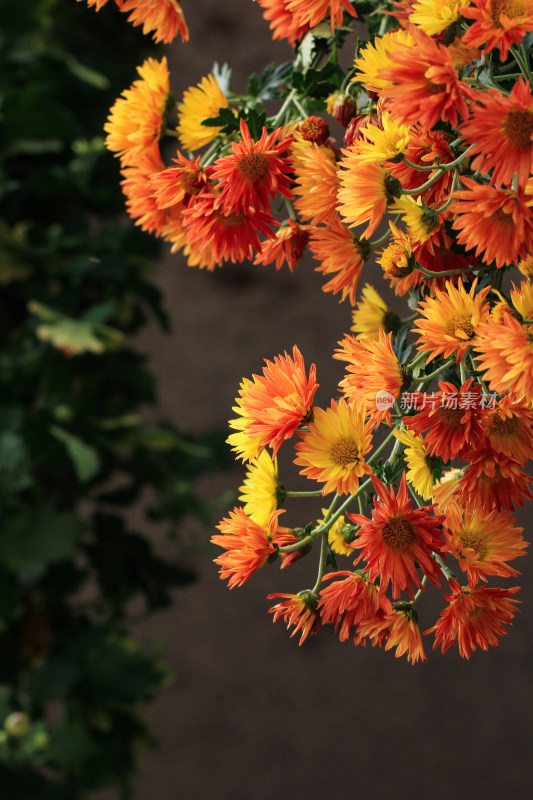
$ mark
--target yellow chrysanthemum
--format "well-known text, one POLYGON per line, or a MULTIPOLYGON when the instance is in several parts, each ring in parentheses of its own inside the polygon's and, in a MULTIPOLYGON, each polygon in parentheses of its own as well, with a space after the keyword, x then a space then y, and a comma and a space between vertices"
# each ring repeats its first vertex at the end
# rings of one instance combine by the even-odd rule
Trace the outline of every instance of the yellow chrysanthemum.
POLYGON ((469 0, 418 0, 413 5, 413 11, 409 17, 409 21, 431 36, 438 34, 445 30, 458 20, 461 15, 462 10, 469 5, 469 0))
POLYGON ((255 522, 261 526, 266 528, 272 512, 276 511, 284 493, 278 479, 277 459, 272 459, 267 450, 263 451, 248 467, 243 485, 239 488, 240 494, 238 500, 243 503, 244 512, 255 522))
MULTIPOLYGON (((337 519, 328 532, 328 542, 332 550, 339 555, 350 556, 354 557, 354 549, 348 545, 354 538, 354 529, 353 525, 347 524, 343 514, 337 519)), ((322 509, 323 513, 326 514, 326 509, 322 509)), ((317 522, 323 523, 323 519, 317 522)))
POLYGON ((395 31, 387 33, 382 38, 375 38, 374 42, 367 45, 356 60, 354 66, 357 71, 354 78, 368 89, 375 92, 380 93, 383 88, 391 86, 391 81, 379 77, 380 70, 394 65, 390 58, 391 51, 399 44, 414 45, 413 37, 403 28, 395 31))
POLYGON ((434 477, 434 470, 432 466, 432 459, 428 454, 421 436, 415 436, 412 432, 407 429, 393 431, 395 436, 406 447, 404 456, 408 469, 406 476, 408 481, 414 489, 425 501, 432 498, 434 477))
POLYGON ((528 278, 529 280, 533 280, 533 255, 528 255, 528 256, 520 260, 518 264, 518 268, 522 274, 528 278))
POLYGON ((533 319, 533 284, 526 280, 524 280, 518 289, 513 286, 513 289, 510 294, 513 305, 523 319, 533 319))
POLYGON ((218 115, 220 108, 228 107, 228 101, 223 93, 217 80, 213 74, 204 77, 196 87, 191 87, 184 92, 183 101, 178 107, 178 132, 182 146, 187 150, 192 151, 207 145, 217 137, 222 128, 205 126, 201 123, 207 119, 218 115))
POLYGON ((437 224, 435 213, 430 209, 424 206, 420 196, 415 200, 412 196, 406 195, 402 195, 392 207, 392 212, 400 214, 404 223, 407 227, 407 231, 412 242, 422 244, 429 239, 437 224))
POLYGON ((382 330, 386 334, 392 331, 396 330, 399 319, 395 314, 393 314, 386 303, 376 290, 371 285, 366 284, 362 291, 362 298, 358 303, 352 314, 352 325, 350 330, 356 334, 356 338, 374 340, 379 340, 379 331, 382 330))
POLYGON ((409 136, 410 126, 401 123, 397 120, 391 119, 390 114, 386 112, 381 117, 381 128, 371 124, 366 126, 364 132, 364 139, 358 140, 356 147, 365 163, 377 163, 381 164, 386 161, 393 161, 406 152, 409 144, 409 136))
POLYGON ((324 484, 322 491, 324 495, 335 490, 339 494, 355 494, 362 476, 371 472, 371 468, 365 462, 364 455, 371 449, 371 422, 365 423, 365 413, 363 404, 350 405, 342 398, 337 405, 335 400, 331 400, 331 407, 325 410, 315 407, 313 411, 313 421, 309 422, 309 430, 300 434, 303 440, 294 447, 297 453, 294 463, 304 467, 300 472, 304 475, 324 484))

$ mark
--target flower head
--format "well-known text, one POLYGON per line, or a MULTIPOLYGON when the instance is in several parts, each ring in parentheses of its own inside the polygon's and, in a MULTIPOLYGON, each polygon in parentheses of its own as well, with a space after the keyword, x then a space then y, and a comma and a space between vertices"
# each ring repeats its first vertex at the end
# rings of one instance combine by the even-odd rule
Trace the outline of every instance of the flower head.
POLYGON ((309 240, 309 231, 307 226, 298 224, 293 219, 289 219, 277 229, 275 236, 262 242, 260 252, 255 256, 254 264, 261 264, 265 265, 274 262, 277 270, 281 269, 282 265, 286 263, 292 273, 303 255, 309 240))
POLYGON ((470 4, 462 10, 463 17, 475 20, 461 39, 465 44, 478 47, 485 45, 483 52, 486 53, 497 47, 499 48, 501 61, 507 60, 508 51, 512 44, 521 42, 526 32, 533 30, 533 8, 528 0, 471 0, 470 4))
POLYGON ((369 284, 365 284, 361 294, 361 299, 352 313, 352 325, 350 330, 354 332, 358 339, 378 340, 380 329, 386 334, 398 331, 400 320, 389 308, 387 304, 375 289, 369 284))
POLYGON ((317 25, 328 15, 330 19, 332 33, 335 29, 335 25, 339 27, 342 25, 343 17, 343 10, 349 13, 352 16, 356 18, 357 14, 350 0, 287 0, 287 8, 294 17, 299 26, 306 25, 313 27, 317 25))
POLYGON ((218 136, 222 128, 202 125, 203 120, 218 116, 220 108, 228 108, 228 100, 222 91, 218 82, 213 73, 203 77, 197 86, 188 88, 183 95, 183 101, 178 107, 178 130, 180 141, 184 149, 191 151, 198 149, 208 144, 218 136))
MULTIPOLYGON (((340 641, 345 641, 350 635, 352 629, 357 628, 363 623, 367 626, 373 625, 387 613, 392 612, 392 605, 386 595, 379 591, 379 587, 368 580, 364 573, 360 572, 339 571, 325 575, 323 581, 333 581, 321 589, 318 606, 323 624, 334 624, 339 636, 340 641)), ((355 643, 362 643, 362 637, 356 638, 355 643)))
POLYGON ((489 319, 479 326, 475 346, 479 354, 477 360, 480 367, 484 372, 483 377, 492 391, 510 394, 517 399, 524 398, 531 399, 533 391, 533 344, 531 336, 533 325, 523 325, 510 314, 504 312, 501 321, 489 319))
POLYGON ((310 592, 297 595, 276 593, 277 594, 267 595, 267 599, 286 598, 286 599, 270 608, 269 613, 274 613, 273 622, 276 622, 279 617, 285 620, 288 628, 294 628, 291 634, 291 639, 296 633, 301 632, 299 644, 301 646, 309 635, 316 635, 319 623, 319 615, 316 606, 316 599, 310 592))
MULTIPOLYGON (((425 500, 431 499, 433 491, 433 485, 435 480, 436 460, 430 456, 421 436, 414 434, 409 428, 402 430, 395 429, 394 435, 405 447, 404 457, 407 468, 406 478, 420 496, 425 500)), ((406 422, 410 423, 411 417, 404 418, 406 422)))
POLYGON ((301 24, 295 16, 288 10, 289 0, 258 0, 259 5, 263 8, 263 15, 266 20, 270 22, 270 28, 273 32, 272 39, 287 39, 289 44, 293 47, 307 33, 310 27, 308 23, 301 24))
POLYGON ((332 151, 328 148, 320 146, 314 143, 307 143, 298 153, 295 163, 294 171, 296 178, 296 185, 293 191, 298 196, 294 205, 302 219, 307 220, 314 226, 324 223, 328 224, 336 215, 337 194, 339 181, 336 165, 332 151))
POLYGON ((362 269, 366 260, 370 254, 370 249, 367 242, 356 237, 336 216, 327 226, 312 229, 309 241, 309 247, 315 259, 321 262, 315 270, 327 276, 333 276, 322 286, 324 292, 341 293, 341 300, 348 298, 351 304, 355 304, 355 296, 362 269))
POLYGON ((179 33, 183 42, 188 41, 189 33, 181 5, 177 0, 116 0, 120 10, 125 13, 131 12, 127 20, 135 26, 143 25, 143 34, 153 31, 153 39, 157 42, 170 43, 179 33))
POLYGON ((401 196, 401 185, 397 178, 393 177, 385 168, 378 163, 365 163, 357 143, 347 150, 343 151, 343 159, 339 162, 340 174, 340 185, 338 193, 338 211, 350 227, 356 226, 368 223, 360 235, 368 238, 375 231, 382 219, 388 206, 401 196))
POLYGON ((221 566, 220 575, 222 579, 229 578, 228 585, 230 589, 236 586, 241 586, 255 571, 261 567, 275 554, 277 549, 273 542, 278 529, 278 517, 282 510, 271 513, 266 528, 251 520, 240 507, 235 507, 228 517, 223 519, 217 527, 222 535, 213 535, 210 542, 223 548, 225 552, 214 561, 221 566))
POLYGON ((243 510, 250 518, 265 528, 272 514, 277 508, 284 495, 284 491, 279 482, 277 463, 277 459, 272 459, 267 450, 263 450, 260 455, 249 464, 244 482, 240 489, 239 501, 243 503, 243 510))

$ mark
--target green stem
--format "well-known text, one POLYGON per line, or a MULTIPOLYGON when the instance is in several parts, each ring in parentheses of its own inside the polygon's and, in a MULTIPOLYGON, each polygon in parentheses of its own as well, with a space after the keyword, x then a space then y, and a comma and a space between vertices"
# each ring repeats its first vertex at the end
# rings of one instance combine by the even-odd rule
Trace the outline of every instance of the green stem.
POLYGON ((426 384, 450 367, 452 362, 448 360, 445 364, 438 368, 428 375, 419 377, 418 380, 420 384, 426 384))
POLYGON ((316 490, 314 491, 286 491, 286 497, 314 497, 323 495, 321 490, 316 490))
POLYGON ((312 590, 312 594, 317 594, 325 571, 327 557, 328 541, 328 536, 326 531, 322 536, 319 565, 316 583, 315 584, 312 590))
POLYGON ((448 580, 452 579, 457 581, 457 577, 447 566, 439 555, 433 552, 432 551, 431 555, 434 561, 436 561, 439 565, 443 574, 448 580))
POLYGON ((372 454, 370 458, 368 459, 367 464, 370 465, 375 459, 387 446, 394 437, 394 433, 397 428, 393 428, 383 441, 372 454))
POLYGON ((421 362, 426 360, 427 356, 427 352, 425 351, 421 351, 416 357, 416 358, 407 365, 409 369, 413 370, 420 365, 421 362))
POLYGON ((428 575, 424 574, 421 581, 421 586, 417 591, 412 601, 412 605, 414 605, 418 600, 424 590, 423 588, 425 585, 427 581, 427 576, 428 575))
POLYGON ((391 232, 389 228, 382 236, 375 240, 370 241, 369 244, 372 249, 375 249, 389 239, 391 232))

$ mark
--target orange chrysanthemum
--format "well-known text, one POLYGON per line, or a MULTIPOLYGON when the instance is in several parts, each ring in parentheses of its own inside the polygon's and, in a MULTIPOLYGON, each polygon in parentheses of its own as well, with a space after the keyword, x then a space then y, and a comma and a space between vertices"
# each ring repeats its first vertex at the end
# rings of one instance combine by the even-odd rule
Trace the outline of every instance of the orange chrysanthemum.
POLYGON ((214 259, 218 262, 223 260, 240 261, 252 257, 253 252, 261 249, 258 233, 270 237, 274 235, 271 228, 277 224, 270 213, 252 208, 235 212, 225 213, 221 206, 220 197, 212 192, 206 191, 199 195, 193 204, 184 210, 184 223, 187 230, 187 237, 191 243, 199 243, 204 248, 210 245, 214 259))
POLYGON ((296 180, 296 185, 293 190, 298 197, 294 204, 300 216, 305 220, 309 220, 311 225, 315 226, 321 223, 329 224, 336 216, 337 195, 339 180, 333 152, 328 148, 320 146, 314 143, 308 143, 305 147, 299 149, 294 169, 296 180))
POLYGON ((482 409, 480 420, 491 449, 523 464, 533 457, 533 414, 530 401, 522 400, 516 400, 507 395, 497 402, 494 408, 482 409))
POLYGON ((461 181, 467 189, 453 193, 454 199, 450 208, 455 217, 452 227, 458 230, 457 241, 468 249, 475 249, 475 254, 488 264, 495 262, 497 267, 515 263, 519 256, 523 257, 533 250, 533 213, 530 206, 531 196, 521 189, 515 191, 482 184, 466 177, 461 177, 461 181))
POLYGON ((441 531, 442 517, 429 515, 434 506, 413 509, 408 494, 406 479, 403 472, 399 490, 395 497, 393 487, 389 489, 373 475, 372 480, 376 492, 380 499, 375 501, 371 520, 360 514, 347 514, 350 521, 361 526, 354 544, 354 549, 362 549, 361 555, 356 559, 355 564, 364 559, 367 563, 368 579, 373 582, 380 576, 380 591, 384 592, 391 582, 393 598, 399 597, 402 590, 406 590, 410 597, 414 598, 413 583, 419 588, 423 586, 417 571, 417 565, 433 584, 440 586, 440 568, 431 556, 432 552, 438 553, 442 552, 441 531))
POLYGON ((389 281, 396 294, 401 297, 421 282, 423 275, 418 271, 414 270, 415 260, 413 253, 413 244, 409 235, 397 227, 393 222, 389 220, 389 225, 391 233, 391 239, 388 245, 381 253, 378 258, 378 262, 383 269, 384 275, 389 281))
MULTIPOLYGON (((313 398, 318 386, 316 382, 316 368, 313 363, 307 378, 303 357, 295 345, 291 356, 286 353, 282 356, 275 357, 273 362, 267 360, 261 376, 253 374, 252 381, 245 379, 242 384, 237 406, 233 409, 241 418, 230 421, 230 426, 238 431, 243 431, 248 438, 248 442, 257 442, 252 458, 257 456, 267 444, 271 447, 275 456, 282 443, 293 435, 299 426, 308 420, 311 411, 313 398)), ((238 439, 234 436, 231 442, 242 458, 246 451, 244 447, 239 447, 238 439)))
POLYGON ((472 98, 472 91, 468 85, 460 81, 452 55, 448 49, 414 26, 410 26, 409 30, 413 39, 413 45, 398 43, 390 54, 392 64, 379 72, 380 77, 394 83, 384 87, 380 95, 388 101, 387 107, 393 116, 408 124, 418 124, 423 129, 431 129, 439 122, 450 122, 453 127, 457 126, 459 117, 466 118, 468 114, 467 100, 472 98))
POLYGON ((468 155, 476 156, 472 162, 471 168, 485 174, 492 170, 492 184, 509 186, 516 174, 517 186, 524 187, 533 171, 533 99, 530 88, 523 79, 519 78, 508 97, 493 89, 475 94, 478 105, 473 106, 471 118, 461 126, 460 130, 465 143, 472 145, 468 155))
MULTIPOLYGON (((392 605, 389 599, 379 590, 379 586, 369 581, 362 572, 338 571, 325 575, 322 581, 333 580, 331 584, 321 589, 318 606, 323 624, 333 624, 341 642, 349 638, 352 628, 356 628, 363 622, 367 625, 373 625, 386 614, 392 612, 392 605)), ((358 639, 355 643, 363 643, 363 639, 358 639)))
POLYGON ((310 28, 309 24, 300 24, 295 16, 288 10, 289 0, 258 0, 259 5, 263 8, 263 15, 266 20, 270 22, 270 27, 273 39, 287 39, 289 44, 293 46, 304 37, 310 28))
POLYGON ((428 431, 422 440, 429 454, 439 456, 446 462, 455 457, 482 432, 479 419, 481 392, 479 385, 472 388, 473 378, 463 383, 459 390, 451 383, 439 382, 440 391, 421 396, 421 401, 417 406, 423 409, 413 416, 407 416, 403 418, 404 423, 417 434, 421 435, 428 431))
POLYGON ((397 45, 401 43, 409 46, 413 46, 413 40, 409 32, 402 29, 386 32, 382 37, 375 37, 373 41, 367 42, 356 60, 354 65, 356 72, 354 79, 361 83, 369 91, 380 93, 386 87, 392 85, 393 80, 382 78, 383 70, 394 65, 393 54, 397 45))
POLYGON ((514 460, 495 452, 489 452, 481 449, 474 452, 470 457, 472 461, 464 471, 458 483, 456 495, 458 503, 465 506, 479 506, 485 510, 502 509, 513 511, 515 506, 520 507, 524 505, 525 499, 532 499, 533 495, 528 485, 532 480, 522 469, 521 465, 514 460))
POLYGON ((479 326, 475 347, 478 352, 477 359, 480 369, 484 371, 483 379, 488 383, 491 390, 501 393, 511 393, 516 399, 525 398, 530 400, 533 394, 533 344, 532 339, 533 325, 523 325, 510 314, 503 311, 502 320, 496 321, 491 319, 479 326))
POLYGON ((323 287, 323 291, 330 292, 334 294, 341 293, 341 302, 348 297, 351 304, 354 305, 356 292, 363 266, 371 251, 367 242, 356 237, 351 232, 336 216, 327 226, 312 229, 310 236, 309 247, 315 259, 322 263, 314 269, 327 276, 334 275, 323 287))
POLYGON ((126 198, 126 207, 131 218, 141 229, 162 237, 166 227, 172 219, 183 230, 181 208, 160 208, 155 198, 152 186, 152 179, 164 169, 158 146, 145 150, 142 158, 134 165, 125 167, 121 172, 123 178, 121 182, 122 190, 126 198))
POLYGON ((521 42, 526 32, 533 31, 533 9, 529 0, 471 0, 470 5, 462 10, 463 17, 475 20, 461 39, 466 45, 480 47, 485 44, 484 53, 490 52, 494 47, 499 47, 501 61, 507 60, 508 51, 512 44, 521 42))
POLYGON ((341 349, 335 351, 334 358, 348 362, 346 377, 340 382, 339 386, 348 401, 365 404, 367 415, 378 424, 384 419, 391 425, 391 405, 398 399, 409 381, 392 348, 392 332, 387 335, 381 330, 377 341, 358 339, 354 336, 347 336, 339 343, 341 349), (383 404, 382 399, 391 399, 386 396, 392 396, 392 402, 383 404))
POLYGON ((283 264, 287 264, 292 273, 298 262, 302 257, 309 240, 309 231, 307 226, 300 225, 291 219, 287 219, 277 231, 274 238, 262 242, 260 252, 255 256, 254 264, 261 264, 265 265, 275 262, 276 269, 280 270, 283 264))
POLYGON ((287 150, 292 140, 291 136, 279 139, 283 129, 279 128, 267 136, 267 129, 263 128, 262 136, 256 143, 252 139, 246 122, 241 118, 240 125, 241 142, 232 142, 233 153, 217 160, 214 165, 212 178, 221 182, 220 202, 224 213, 236 212, 250 208, 270 210, 270 199, 278 193, 287 198, 293 198, 289 186, 291 182, 288 173, 292 171, 291 160, 282 156, 287 150))
POLYGON ((316 599, 310 592, 298 595, 277 593, 267 596, 267 599, 286 598, 286 599, 270 608, 269 613, 274 613, 273 622, 276 622, 279 617, 283 618, 286 622, 288 628, 295 627, 291 634, 291 639, 296 633, 301 632, 299 644, 301 646, 309 635, 314 635, 318 632, 319 616, 316 606, 316 599))
POLYGON ((457 365, 461 360, 474 339, 478 326, 489 319, 490 305, 484 301, 490 287, 485 288, 475 294, 477 280, 472 284, 471 291, 467 293, 460 279, 457 286, 446 280, 446 290, 435 289, 435 297, 429 298, 422 302, 418 309, 421 315, 414 324, 420 337, 417 343, 418 350, 429 352, 428 362, 440 355, 447 358, 455 353, 457 365))
POLYGON ((208 179, 210 168, 204 170, 200 165, 200 157, 187 159, 178 150, 177 155, 173 160, 177 166, 171 166, 156 173, 151 180, 153 194, 159 208, 163 209, 180 204, 187 206, 191 198, 199 194, 207 188, 208 179))
POLYGON ((375 231, 384 215, 388 206, 401 196, 401 183, 379 164, 373 163, 367 164, 363 161, 356 144, 343 151, 343 158, 339 163, 340 186, 338 192, 338 211, 350 227, 368 223, 367 227, 361 232, 361 236, 368 238, 375 231))
POLYGON ((230 589, 236 586, 241 586, 255 571, 261 567, 275 554, 277 549, 274 542, 278 529, 278 517, 283 512, 279 510, 272 513, 266 527, 262 527, 245 514, 242 508, 236 506, 233 511, 229 511, 229 517, 223 519, 217 527, 223 535, 215 535, 211 536, 211 542, 227 551, 215 559, 215 563, 221 566, 220 575, 222 579, 229 578, 228 585, 230 589))
POLYGON ((365 463, 364 456, 371 448, 371 422, 365 423, 364 407, 349 404, 342 398, 338 404, 332 399, 331 407, 325 410, 317 407, 313 408, 313 420, 308 423, 309 430, 301 433, 302 441, 296 444, 295 448, 297 455, 293 463, 304 467, 299 473, 324 484, 322 491, 324 495, 334 491, 340 494, 356 494, 359 484, 359 480, 363 475, 371 473, 371 468, 365 463))
POLYGON ((419 661, 427 660, 423 647, 422 638, 415 609, 409 604, 400 604, 393 608, 392 612, 384 617, 382 627, 387 634, 387 639, 384 649, 387 650, 396 647, 395 658, 405 655, 412 665, 419 661))
POLYGON ((331 29, 333 33, 336 26, 341 27, 343 19, 343 9, 354 17, 358 16, 350 0, 287 0, 287 8, 294 17, 299 26, 306 25, 313 27, 317 25, 328 15, 331 22, 331 29))
POLYGON ((489 645, 497 646, 501 636, 507 632, 504 626, 511 622, 517 610, 515 606, 519 601, 512 599, 520 587, 505 588, 473 587, 461 587, 456 581, 450 580, 450 586, 452 593, 444 596, 450 604, 444 609, 435 625, 423 634, 435 633, 434 649, 441 645, 442 653, 446 652, 453 643, 457 641, 461 657, 469 658, 471 653, 479 647, 484 650, 488 650, 489 645))
MULTIPOLYGON (((444 131, 435 131, 416 125, 411 129, 405 157, 412 163, 426 167, 435 163, 437 159, 440 164, 445 164, 453 161, 455 157, 450 149, 449 144, 452 139, 452 135, 444 131)), ((401 160, 400 162, 388 164, 387 168, 391 174, 400 180, 403 189, 412 190, 422 185, 437 172, 416 170, 401 160)), ((448 170, 428 189, 424 193, 424 201, 427 206, 441 202, 444 197, 448 195, 453 181, 453 170, 448 170)))
POLYGON ((487 576, 513 577, 519 573, 506 563, 525 554, 528 544, 522 537, 523 528, 514 527, 514 521, 506 511, 486 511, 480 508, 461 509, 453 499, 448 505, 446 511, 445 533, 446 543, 444 549, 451 553, 459 562, 461 569, 467 572, 469 584, 474 586, 480 579, 486 581, 487 576))
POLYGON ((183 42, 189 40, 189 32, 179 0, 117 0, 120 10, 125 13, 131 12, 128 20, 135 26, 143 25, 143 35, 153 31, 153 39, 157 42, 170 43, 179 33, 183 42))
POLYGON ((104 128, 108 135, 105 141, 106 147, 120 157, 123 166, 135 165, 140 158, 159 141, 167 110, 170 94, 168 65, 165 57, 159 62, 149 57, 137 70, 140 76, 115 102, 110 111, 109 116, 104 128))

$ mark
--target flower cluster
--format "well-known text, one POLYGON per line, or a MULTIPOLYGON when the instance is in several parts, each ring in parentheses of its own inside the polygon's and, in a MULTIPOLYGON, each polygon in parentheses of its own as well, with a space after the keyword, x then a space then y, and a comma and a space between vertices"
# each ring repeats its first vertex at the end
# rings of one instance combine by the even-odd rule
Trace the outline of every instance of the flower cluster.
MULTIPOLYGON (((173 104, 165 61, 143 63, 137 80, 114 104, 106 127, 108 148, 120 158, 128 211, 135 222, 183 252, 189 265, 211 270, 233 260, 294 270, 308 247, 325 281, 323 288, 351 305, 352 324, 332 356, 345 364, 344 376, 328 406, 315 406, 316 367, 307 367, 298 348, 266 361, 262 374, 243 378, 228 443, 248 467, 238 506, 221 523, 212 541, 224 551, 215 559, 230 587, 241 585, 259 568, 279 558, 284 568, 319 547, 316 584, 295 594, 271 595, 282 599, 269 610, 304 639, 331 623, 341 639, 393 649, 413 662, 424 660, 423 633, 445 652, 455 642, 462 656, 498 643, 516 612, 518 586, 484 585, 519 575, 513 563, 528 547, 512 513, 533 496, 525 467, 533 452, 533 113, 531 42, 533 7, 525 0, 378 0, 367 20, 368 4, 345 0, 257 0, 274 36, 294 46, 294 62, 251 77, 245 96, 231 93, 228 71, 218 69, 187 90, 177 105, 178 128, 167 126, 173 104), (328 506, 314 512, 317 522, 303 527, 280 528, 281 505, 297 494, 328 499, 328 506), (428 582, 443 589, 444 608, 437 622, 421 632, 417 606, 428 582), (291 459, 313 486, 306 492, 288 491, 280 482, 276 454, 293 446, 291 459), (349 71, 341 69, 336 58, 356 19, 367 24, 368 36, 349 71), (367 283, 358 297, 359 279, 377 271, 407 308, 404 318, 391 310, 376 288, 367 283), (163 163, 159 143, 165 133, 181 144, 171 165, 163 163), (269 117, 262 102, 281 98, 279 110, 269 117), (352 558, 354 570, 338 569, 338 558, 352 558), (332 136, 341 129, 342 144, 332 136)), ((179 3, 173 0, 116 0, 119 7, 167 41, 172 26, 187 38, 179 3)))

